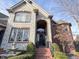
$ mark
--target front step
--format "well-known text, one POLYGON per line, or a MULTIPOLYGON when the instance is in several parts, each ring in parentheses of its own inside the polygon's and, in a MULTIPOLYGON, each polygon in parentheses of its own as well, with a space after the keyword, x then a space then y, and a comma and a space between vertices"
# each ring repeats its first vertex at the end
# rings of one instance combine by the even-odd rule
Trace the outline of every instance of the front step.
POLYGON ((36 48, 35 59, 53 59, 51 53, 50 48, 36 48))

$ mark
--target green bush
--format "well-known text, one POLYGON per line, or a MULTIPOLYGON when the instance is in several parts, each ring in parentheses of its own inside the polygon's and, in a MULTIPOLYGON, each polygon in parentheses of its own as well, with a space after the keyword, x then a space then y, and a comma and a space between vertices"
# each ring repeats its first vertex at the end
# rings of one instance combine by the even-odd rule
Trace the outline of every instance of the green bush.
POLYGON ((55 43, 52 43, 51 48, 55 49, 53 50, 56 51, 60 51, 60 50, 59 46, 55 43))
POLYGON ((54 59, 68 59, 68 57, 64 54, 66 53, 60 52, 56 51, 58 52, 54 52, 54 59))
POLYGON ((61 52, 60 53, 60 49, 59 46, 55 43, 54 42, 51 46, 51 52, 53 57, 54 55, 54 59, 68 59, 68 58, 65 53, 61 52))
POLYGON ((55 43, 54 42, 51 46, 51 51, 53 57, 55 51, 60 51, 59 46, 55 43))
POLYGON ((27 53, 34 53, 35 51, 35 47, 33 43, 29 43, 27 47, 27 53))

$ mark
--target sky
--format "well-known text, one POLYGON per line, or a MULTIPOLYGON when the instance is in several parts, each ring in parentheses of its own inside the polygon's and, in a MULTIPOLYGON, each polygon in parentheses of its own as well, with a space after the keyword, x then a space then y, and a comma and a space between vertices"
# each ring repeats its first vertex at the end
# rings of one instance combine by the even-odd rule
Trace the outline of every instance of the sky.
MULTIPOLYGON (((54 2, 51 0, 36 0, 34 1, 49 13, 49 14, 53 15, 53 20, 56 21, 63 20, 72 24, 72 28, 71 26, 72 30, 72 33, 75 34, 79 34, 79 32, 78 27, 76 22, 71 16, 66 13, 68 12, 62 12, 62 9, 58 7, 58 5, 54 2)), ((14 5, 20 1, 22 0, 0 0, 0 12, 2 12, 4 14, 9 15, 9 14, 6 9, 8 9, 12 6, 14 5)))

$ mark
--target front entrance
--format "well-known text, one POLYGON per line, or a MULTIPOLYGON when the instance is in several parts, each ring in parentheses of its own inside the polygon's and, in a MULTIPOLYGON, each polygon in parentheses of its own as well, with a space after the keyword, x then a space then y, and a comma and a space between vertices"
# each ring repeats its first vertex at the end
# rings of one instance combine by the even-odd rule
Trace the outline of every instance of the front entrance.
POLYGON ((44 20, 40 20, 38 21, 37 22, 37 30, 36 34, 37 34, 36 42, 36 46, 39 47, 45 47, 46 45, 46 41, 47 29, 46 25, 47 27, 47 25, 45 21, 44 20))

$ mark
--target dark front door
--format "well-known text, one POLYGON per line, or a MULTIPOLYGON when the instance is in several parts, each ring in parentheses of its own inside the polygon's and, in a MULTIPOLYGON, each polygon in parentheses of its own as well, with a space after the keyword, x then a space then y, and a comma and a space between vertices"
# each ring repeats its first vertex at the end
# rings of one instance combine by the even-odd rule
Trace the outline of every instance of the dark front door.
POLYGON ((45 47, 46 45, 46 41, 45 37, 47 34, 47 22, 44 20, 38 20, 37 23, 37 28, 36 37, 36 41, 35 39, 36 43, 36 47, 45 47))
POLYGON ((40 32, 39 35, 39 46, 45 46, 45 37, 44 32, 40 32))
POLYGON ((45 40, 45 35, 44 31, 37 31, 37 36, 38 34, 36 44, 37 47, 45 47, 46 43, 45 45, 46 40, 45 42, 46 38, 45 40))

